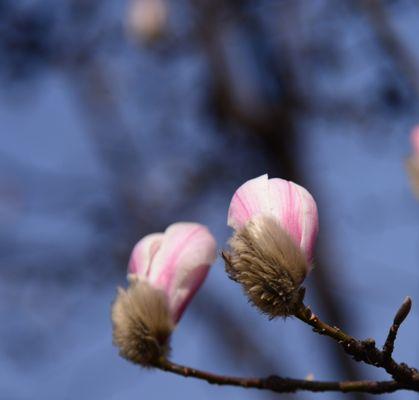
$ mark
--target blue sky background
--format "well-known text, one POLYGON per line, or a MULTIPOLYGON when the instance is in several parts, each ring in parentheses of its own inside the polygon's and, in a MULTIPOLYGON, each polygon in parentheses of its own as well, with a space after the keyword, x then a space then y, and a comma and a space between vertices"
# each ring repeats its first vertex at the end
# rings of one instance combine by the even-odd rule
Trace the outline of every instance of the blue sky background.
MULTIPOLYGON (((150 48, 135 44, 122 29, 128 3, 108 0, 92 24, 79 27, 66 13, 69 2, 23 1, 4 5, 33 16, 34 11, 55 21, 40 42, 61 39, 66 50, 79 46, 73 32, 86 38, 99 27, 104 30, 104 43, 89 56, 93 59, 93 75, 83 80, 84 69, 68 60, 61 48, 58 61, 46 56, 40 61, 23 52, 22 60, 28 72, 19 77, 12 74, 16 65, 15 47, 7 48, 4 35, 2 41, 0 108, 0 396, 4 400, 43 399, 175 399, 288 398, 250 390, 214 386, 156 371, 142 370, 120 358, 112 343, 109 310, 117 285, 124 285, 128 251, 142 235, 181 219, 207 223, 222 249, 230 233, 225 218, 233 191, 246 180, 272 170, 265 157, 239 127, 213 123, 207 99, 211 81, 205 50, 195 43, 190 50, 182 35, 171 53, 171 40, 150 48), (130 138, 136 166, 127 176, 107 166, 102 155, 107 146, 125 161, 116 142, 130 138), (137 195, 135 205, 145 222, 127 232, 116 191, 126 183, 137 195), (101 100, 88 100, 86 85, 100 73, 108 84, 101 100), (115 114, 105 114, 110 103, 115 114)), ((293 116, 298 150, 294 153, 306 187, 313 193, 319 207, 321 254, 329 266, 333 284, 325 289, 345 308, 349 333, 361 338, 372 337, 381 345, 397 308, 407 294, 413 297, 413 311, 399 332, 394 358, 419 366, 419 272, 419 203, 410 188, 404 164, 410 152, 409 132, 418 121, 417 101, 389 55, 380 47, 364 13, 343 2, 299 0, 292 5, 287 1, 275 2, 261 1, 247 12, 258 16, 274 46, 287 49, 278 55, 291 64, 298 88, 309 107, 293 116)), ((293 319, 269 321, 249 305, 239 286, 227 278, 220 258, 173 335, 173 361, 216 372, 237 375, 268 375, 276 372, 301 379, 313 372, 315 379, 343 379, 331 356, 334 344, 293 319)), ((272 86, 267 73, 261 72, 262 83, 252 77, 257 75, 238 21, 231 25, 227 12, 221 36, 232 67, 238 102, 248 112, 256 112, 260 92, 269 97, 272 86)), ((419 68, 419 47, 417 43, 419 7, 408 1, 384 2, 395 32, 419 68)), ((170 9, 170 31, 173 36, 181 35, 192 12, 187 2, 170 9)), ((322 315, 313 281, 316 267, 307 281, 307 302, 322 315)), ((312 399, 352 398, 348 395, 300 393, 289 398, 312 399)), ((385 372, 357 364, 363 378, 386 379, 385 372)), ((417 395, 399 392, 379 398, 414 399, 417 395)), ((4 22, 3 33, 12 29, 4 22)))

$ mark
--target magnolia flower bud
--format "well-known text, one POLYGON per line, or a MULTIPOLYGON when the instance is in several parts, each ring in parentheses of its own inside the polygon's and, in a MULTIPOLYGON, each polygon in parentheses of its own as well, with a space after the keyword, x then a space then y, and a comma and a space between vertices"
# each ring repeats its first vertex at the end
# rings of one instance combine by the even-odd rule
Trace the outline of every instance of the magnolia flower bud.
POLYGON ((412 188, 417 197, 419 198, 419 125, 412 130, 411 136, 411 141, 413 153, 408 159, 406 164, 407 168, 410 178, 412 188))
POLYGON ((226 264, 226 270, 230 277, 242 285, 251 302, 270 317, 285 316, 292 314, 299 300, 299 288, 310 269, 314 245, 318 230, 318 219, 316 203, 308 191, 298 185, 278 178, 268 179, 267 174, 248 181, 235 192, 230 205, 227 224, 236 230, 229 242, 231 251, 224 253, 226 264))
POLYGON ((168 227, 164 233, 157 233, 148 235, 138 242, 132 252, 128 270, 128 278, 130 285, 127 290, 120 288, 112 309, 113 333, 114 342, 119 348, 122 356, 136 363, 146 366, 151 366, 168 353, 170 336, 186 307, 203 282, 216 256, 216 243, 208 229, 202 225, 194 223, 177 223, 168 227))

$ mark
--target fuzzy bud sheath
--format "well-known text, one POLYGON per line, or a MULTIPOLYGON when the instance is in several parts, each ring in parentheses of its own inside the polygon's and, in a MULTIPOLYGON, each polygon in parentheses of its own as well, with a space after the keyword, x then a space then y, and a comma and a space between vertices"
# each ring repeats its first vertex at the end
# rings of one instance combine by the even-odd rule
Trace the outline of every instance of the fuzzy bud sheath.
POLYGON ((138 280, 133 280, 127 290, 119 288, 118 293, 112 308, 113 336, 114 344, 118 346, 120 351, 121 356, 135 363, 145 366, 153 366, 158 360, 167 356, 170 348, 170 336, 174 326, 169 310, 167 298, 164 292, 151 286, 147 282, 138 280))
POLYGON ((305 255, 294 243, 290 236, 284 231, 276 220, 267 216, 261 216, 247 222, 243 227, 235 232, 229 242, 231 251, 225 253, 226 265, 226 271, 231 279, 241 284, 250 301, 264 313, 272 318, 291 315, 299 300, 299 288, 310 269, 305 255))

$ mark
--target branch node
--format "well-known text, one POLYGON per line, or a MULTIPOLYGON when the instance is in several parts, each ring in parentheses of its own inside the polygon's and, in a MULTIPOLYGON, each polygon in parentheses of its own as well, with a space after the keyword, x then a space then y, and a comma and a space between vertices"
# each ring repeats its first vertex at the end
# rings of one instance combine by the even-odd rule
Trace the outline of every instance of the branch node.
POLYGON ((375 340, 371 338, 368 338, 364 340, 363 339, 362 344, 367 350, 374 349, 376 344, 375 340))

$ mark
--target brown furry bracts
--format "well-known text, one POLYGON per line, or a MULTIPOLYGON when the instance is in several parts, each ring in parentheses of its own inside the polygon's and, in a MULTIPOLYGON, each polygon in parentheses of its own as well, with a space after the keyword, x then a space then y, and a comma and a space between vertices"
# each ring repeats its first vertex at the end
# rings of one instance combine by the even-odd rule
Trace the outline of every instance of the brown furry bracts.
POLYGON ((126 291, 119 287, 117 296, 112 306, 113 340, 114 344, 119 347, 121 356, 135 363, 145 366, 152 366, 160 359, 167 356, 170 346, 169 347, 170 336, 174 326, 169 310, 166 296, 164 292, 154 288, 145 282, 134 280, 126 291))
POLYGON ((250 221, 241 229, 235 232, 229 242, 231 251, 223 253, 226 263, 226 270, 230 278, 241 284, 250 301, 264 313, 273 318, 277 316, 286 316, 292 314, 299 299, 299 288, 309 269, 308 263, 305 256, 288 235, 273 218, 266 217, 260 217, 250 221))

